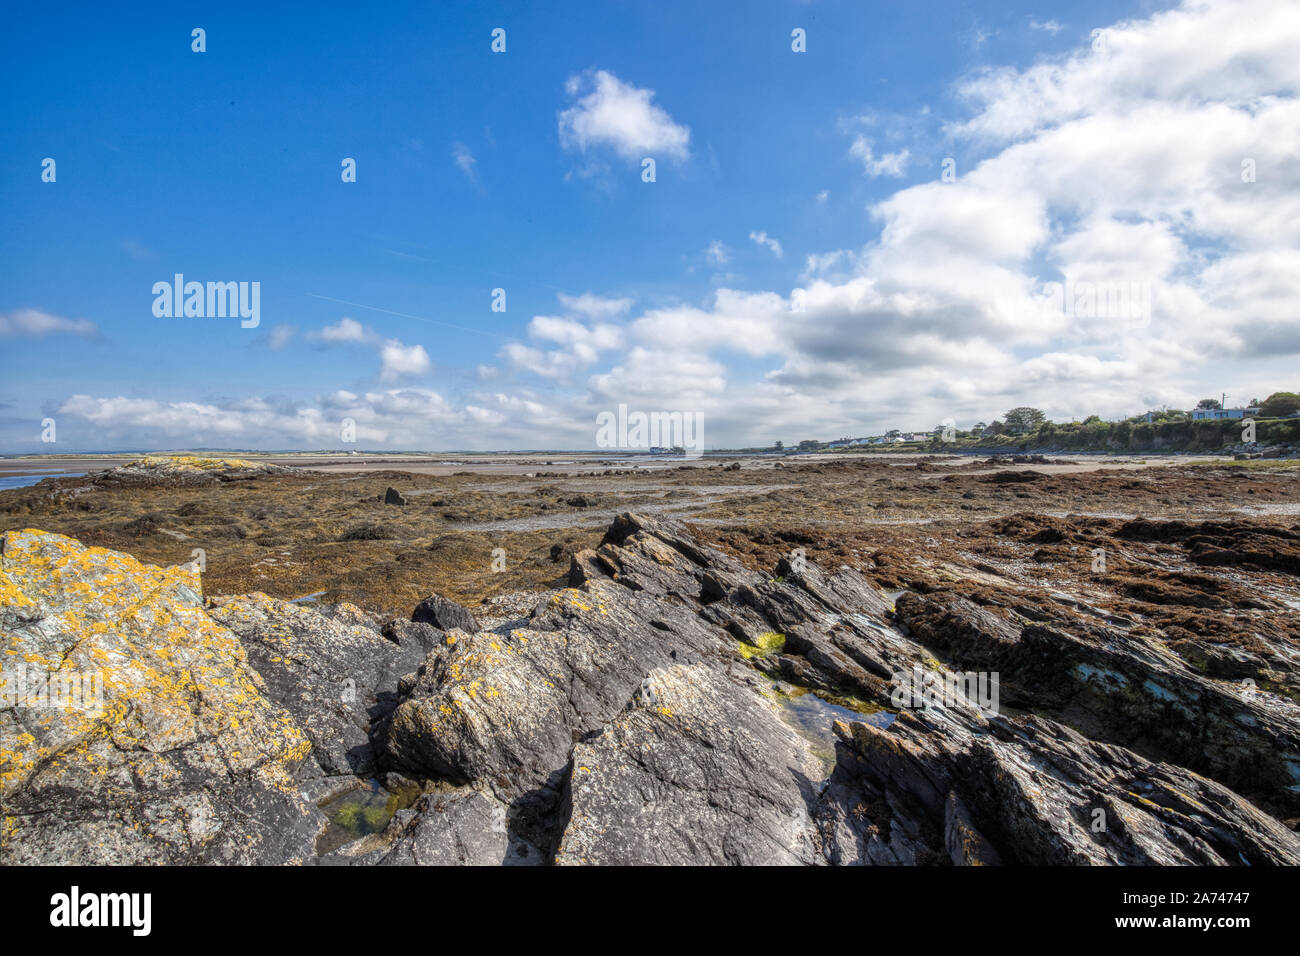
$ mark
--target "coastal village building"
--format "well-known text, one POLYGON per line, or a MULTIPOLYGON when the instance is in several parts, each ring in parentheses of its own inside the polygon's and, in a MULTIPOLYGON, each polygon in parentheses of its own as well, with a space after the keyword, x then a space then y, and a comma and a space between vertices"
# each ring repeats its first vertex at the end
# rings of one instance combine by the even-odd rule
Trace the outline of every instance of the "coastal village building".
POLYGON ((1239 419, 1259 414, 1258 408, 1233 408, 1229 409, 1219 408, 1212 408, 1208 409, 1198 408, 1190 411, 1191 420, 1214 420, 1239 419))

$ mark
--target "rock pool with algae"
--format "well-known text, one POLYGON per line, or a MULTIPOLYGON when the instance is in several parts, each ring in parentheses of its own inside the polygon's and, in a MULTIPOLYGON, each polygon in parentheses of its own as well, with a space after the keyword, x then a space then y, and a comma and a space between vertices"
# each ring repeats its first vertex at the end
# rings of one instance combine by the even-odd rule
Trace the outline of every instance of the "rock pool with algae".
POLYGON ((408 793, 396 793, 386 790, 378 780, 370 779, 361 786, 322 802, 319 806, 330 822, 317 840, 317 852, 322 854, 330 852, 352 841, 383 830, 399 809, 406 809, 413 804, 419 792, 417 788, 408 793))
MULTIPOLYGON (((835 721, 866 722, 882 728, 888 727, 896 715, 876 704, 849 695, 819 694, 807 688, 778 680, 769 694, 781 707, 787 721, 813 744, 813 751, 830 773, 835 763, 835 738, 832 727, 835 721)), ((738 648, 742 656, 749 660, 760 659, 783 652, 786 641, 785 634, 767 631, 754 639, 753 643, 738 641, 738 648)))
POLYGON ((832 728, 836 721, 868 723, 883 729, 889 727, 896 717, 894 713, 873 703, 855 697, 830 694, 820 694, 806 688, 779 681, 767 694, 780 705, 784 718, 812 743, 813 753, 823 762, 827 775, 834 769, 836 740, 832 728))

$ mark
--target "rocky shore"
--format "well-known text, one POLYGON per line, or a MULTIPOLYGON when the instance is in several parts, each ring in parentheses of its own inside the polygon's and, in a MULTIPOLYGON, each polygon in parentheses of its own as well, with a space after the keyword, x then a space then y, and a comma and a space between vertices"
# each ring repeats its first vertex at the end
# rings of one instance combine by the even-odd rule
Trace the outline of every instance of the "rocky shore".
MULTIPOLYGON (((0 703, 0 854, 8 863, 413 865, 752 864, 848 865, 1183 864, 1300 864, 1300 717, 1295 620, 1286 603, 1300 569, 1300 532, 1283 524, 1011 515, 995 519, 989 534, 1060 569, 1055 597, 1010 586, 986 554, 982 572, 919 580, 916 566, 882 549, 856 567, 787 548, 764 569, 727 533, 712 542, 677 519, 628 511, 610 520, 598 540, 572 550, 556 584, 469 609, 432 591, 399 616, 347 603, 297 602, 259 592, 208 596, 196 564, 158 566, 54 532, 18 528, 0 534, 0 617, 5 685, 0 703), (1095 542, 1111 549, 1110 586, 1135 603, 1088 602, 1071 583, 1095 542)), ((213 481, 292 480, 235 464, 213 481)))

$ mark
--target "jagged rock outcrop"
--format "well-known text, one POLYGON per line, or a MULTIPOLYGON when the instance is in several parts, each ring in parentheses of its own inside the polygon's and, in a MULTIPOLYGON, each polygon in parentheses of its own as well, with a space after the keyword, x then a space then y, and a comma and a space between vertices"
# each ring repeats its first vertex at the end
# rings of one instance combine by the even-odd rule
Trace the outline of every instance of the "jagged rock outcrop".
POLYGON ((840 742, 836 767, 817 812, 826 853, 831 863, 990 865, 998 862, 1037 865, 1251 865, 1300 863, 1300 839, 1284 826, 1222 786, 1177 766, 1150 762, 1125 749, 1097 743, 1057 723, 1039 717, 997 718, 984 722, 965 714, 902 713, 884 729, 861 723, 835 725, 840 742))
MULTIPOLYGON (((824 852, 830 862, 979 862, 1017 861, 1132 862, 1291 862, 1300 846, 1292 832, 1225 787, 1169 763, 1153 762, 1122 748, 1096 743, 1059 723, 1036 717, 988 719, 959 700, 955 709, 898 710, 884 722, 863 721, 840 729, 845 741, 881 740, 864 763, 860 748, 840 743, 837 766, 817 809, 824 852), (1037 805, 1038 823, 1020 830, 1000 820, 1000 807, 1014 796, 1014 787, 1003 787, 999 801, 979 795, 1010 779, 1032 795, 1049 791, 1026 767, 1071 783, 1057 785, 1053 804, 1037 805), (926 763, 889 762, 883 757, 901 751, 897 737, 924 726, 934 728, 925 745, 953 750, 926 763), (1068 807, 1105 810, 1112 818, 1101 839, 1092 839, 1093 817, 1080 832, 1055 816, 1068 807), (976 755, 985 780, 981 787, 937 787, 932 778, 942 765, 951 780, 969 779, 976 755), (1052 848, 1052 832, 1068 832, 1052 848), (994 723, 1006 738, 995 745, 994 723)), ((691 596, 698 587, 701 615, 750 645, 766 630, 784 634, 780 653, 754 659, 763 669, 818 687, 853 691, 889 709, 893 677, 921 666, 928 672, 947 672, 933 654, 1000 673, 1014 697, 1020 686, 1014 656, 1023 645, 1035 646, 1035 658, 1087 678, 1089 658, 1097 671, 1119 662, 1135 672, 1135 687, 1145 687, 1160 664, 1168 675, 1171 656, 1114 635, 1088 643, 1032 627, 1024 631, 966 601, 968 617, 908 636, 885 623, 885 600, 856 572, 843 569, 830 576, 809 562, 796 571, 787 561, 775 569, 780 581, 738 571, 732 562, 720 562, 719 576, 696 564, 685 577, 643 570, 641 558, 662 552, 658 544, 637 547, 637 540, 680 541, 680 528, 656 536, 657 522, 624 515, 597 552, 575 556, 575 577, 590 581, 602 570, 618 581, 630 575, 643 590, 650 580, 655 593, 691 596), (629 539, 636 554, 619 553, 629 539)), ((1286 699, 1261 694, 1253 703, 1261 713, 1243 711, 1237 686, 1179 673, 1196 687, 1172 683, 1199 703, 1200 713, 1235 719, 1235 728, 1219 727, 1225 754, 1239 747, 1239 766, 1258 762, 1278 788, 1286 785, 1287 743, 1299 725, 1286 699)), ((907 620, 921 624, 914 608, 928 598, 908 595, 899 602, 907 620)), ((1157 711, 1167 704, 1156 686, 1146 704, 1157 711)), ((1062 682, 1039 681, 1040 695, 1061 691, 1062 682)), ((1193 740, 1204 742, 1218 724, 1212 720, 1193 740)), ((1062 718, 1078 717, 1078 709, 1061 708, 1062 718)), ((654 561, 659 569, 676 562, 654 561)))
POLYGON ((601 728, 623 708, 652 668, 727 654, 727 641, 684 608, 674 609, 606 582, 556 592, 534 609, 528 627, 468 634, 457 630, 447 631, 443 648, 430 654, 421 670, 402 686, 403 699, 394 713, 384 743, 393 763, 415 774, 483 784, 510 803, 523 833, 533 842, 545 843, 557 824, 553 818, 574 743, 601 728))
MULTIPOLYGON (((573 555, 570 584, 535 611, 529 627, 508 635, 457 635, 464 655, 443 653, 409 690, 389 743, 398 759, 491 787, 505 800, 561 787, 564 799, 534 813, 535 832, 558 834, 557 862, 784 861, 851 863, 1147 862, 1152 863, 1286 862, 1298 852, 1294 834, 1228 789, 1186 770, 1095 741, 1045 717, 990 718, 967 700, 919 710, 896 706, 893 693, 898 675, 916 672, 953 677, 933 654, 952 659, 962 648, 986 670, 998 670, 1026 642, 1064 667, 1073 661, 1060 647, 1023 636, 1004 619, 971 605, 969 623, 950 622, 943 641, 892 627, 888 600, 858 573, 844 567, 829 574, 810 562, 783 561, 769 578, 699 544, 672 522, 623 514, 598 548, 573 555), (887 711, 840 728, 836 770, 827 781, 799 764, 776 733, 736 746, 737 727, 769 726, 754 713, 738 713, 762 700, 760 692, 723 676, 729 668, 755 676, 728 652, 732 641, 764 672, 830 691, 851 693, 887 711), (811 830, 758 827, 750 844, 729 844, 719 836, 736 821, 724 799, 700 800, 701 792, 723 794, 748 772, 754 775, 743 790, 751 813, 792 821, 790 795, 799 792, 811 830), (584 636, 617 651, 609 668, 594 668, 581 651, 584 636), (651 643, 679 658, 659 663, 640 641, 647 619, 660 634, 651 643), (998 817, 1024 787, 1025 822, 998 817), (679 698, 672 720, 648 701, 663 700, 655 685, 679 698), (750 756, 742 767, 727 762, 738 750, 750 756), (1092 810, 1102 810, 1107 829, 1097 830, 1092 810), (704 769, 692 776, 696 756, 704 754, 704 769), (713 712, 695 706, 707 697, 713 712)), ((1258 750, 1275 744, 1290 728, 1285 719, 1259 733, 1258 750)), ((1152 666, 1131 646, 1135 667, 1152 666)))
POLYGON ((104 487, 161 486, 211 486, 226 482, 248 480, 275 475, 302 475, 304 470, 289 466, 238 459, 208 458, 196 456, 150 456, 125 463, 94 475, 89 479, 92 484, 104 487))
POLYGON ((46 672, 101 667, 112 676, 101 717, 0 705, 0 790, 5 810, 1 849, 16 862, 310 862, 357 865, 562 863, 1039 864, 1300 864, 1300 838, 1270 814, 1286 805, 1297 720, 1294 704, 1264 689, 1242 701, 1235 682, 1189 669, 1176 655, 1103 616, 1084 624, 1052 607, 1010 608, 939 591, 889 600, 858 571, 789 558, 763 574, 701 543, 675 522, 624 513, 598 547, 572 555, 569 586, 543 596, 527 619, 483 628, 466 609, 435 595, 408 621, 382 621, 349 604, 313 608, 255 594, 202 601, 192 568, 161 569, 42 532, 10 532, 0 539, 0 617, 6 648, 46 672), (314 803, 358 777, 394 779, 415 790, 380 831, 313 853, 325 819, 314 803), (832 746, 792 716, 785 680, 847 702, 861 715, 836 725, 832 746), (899 693, 910 682, 946 693, 899 693), (1015 710, 999 713, 999 690, 1015 710))
POLYGON ((1167 759, 1204 774, 1293 815, 1300 812, 1300 796, 1295 789, 1300 772, 1300 707, 1285 697, 1260 692, 1255 685, 1209 677, 1195 671, 1160 642, 1118 628, 1065 617, 1039 624, 1005 609, 984 608, 956 595, 940 593, 931 595, 903 594, 897 603, 898 615, 916 641, 942 654, 956 666, 998 671, 1006 703, 1069 722, 1097 739, 1128 746, 1155 759, 1167 759))
POLYGON ((293 715, 271 701, 237 637, 206 614, 193 567, 156 568, 120 553, 86 546, 63 536, 28 529, 0 535, 0 629, 3 635, 4 700, 0 703, 0 854, 7 863, 141 864, 168 863, 281 863, 308 858, 324 817, 300 792, 295 775, 312 748, 293 715), (55 697, 37 692, 53 676, 55 697))
POLYGON ((245 596, 213 598, 208 609, 211 617, 239 636, 251 665, 264 680, 266 697, 292 713, 312 743, 313 756, 323 776, 373 775, 378 767, 370 740, 371 732, 387 718, 395 706, 399 678, 422 665, 426 653, 420 643, 400 645, 382 636, 380 623, 350 604, 337 605, 326 611, 253 593, 245 596))

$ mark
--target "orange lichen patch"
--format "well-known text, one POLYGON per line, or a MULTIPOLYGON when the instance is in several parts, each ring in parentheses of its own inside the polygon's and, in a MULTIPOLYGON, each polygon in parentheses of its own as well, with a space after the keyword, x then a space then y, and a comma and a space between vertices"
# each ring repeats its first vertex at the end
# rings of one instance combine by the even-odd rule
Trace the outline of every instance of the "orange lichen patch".
POLYGON ((0 796, 29 782, 35 774, 52 778, 74 766, 103 774, 104 753, 126 751, 133 773, 146 777, 166 773, 166 753, 191 746, 209 752, 231 774, 254 771, 276 786, 287 786, 288 769, 307 756, 311 746, 290 715, 268 701, 237 637, 210 617, 203 608, 198 572, 191 566, 159 567, 143 564, 126 554, 84 545, 64 536, 32 529, 5 533, 0 561, 0 611, 15 608, 23 612, 4 633, 6 661, 21 659, 37 679, 91 675, 102 687, 101 706, 89 709, 47 704, 22 708, 23 725, 0 715, 0 796))
POLYGON ((597 610, 604 615, 608 613, 607 607, 602 599, 593 593, 570 587, 558 590, 549 600, 552 605, 568 606, 580 611, 588 611, 597 610))

